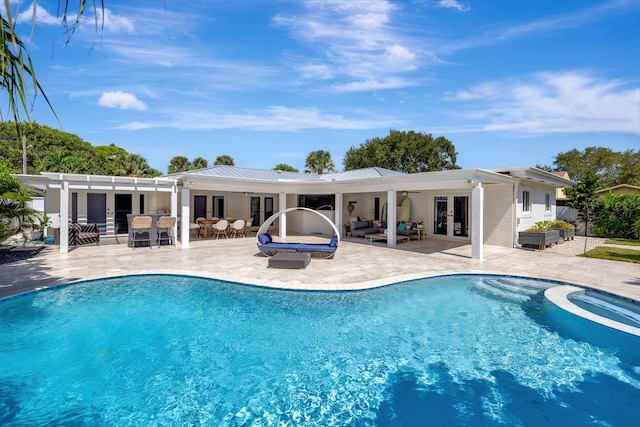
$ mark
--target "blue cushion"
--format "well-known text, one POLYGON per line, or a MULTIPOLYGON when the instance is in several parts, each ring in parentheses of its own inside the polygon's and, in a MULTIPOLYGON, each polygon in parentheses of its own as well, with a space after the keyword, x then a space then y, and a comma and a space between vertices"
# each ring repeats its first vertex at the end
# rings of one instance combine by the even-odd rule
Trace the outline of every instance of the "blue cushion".
POLYGON ((265 234, 260 234, 258 237, 259 242, 264 245, 265 244, 272 242, 272 236, 268 233, 263 233, 265 234))
POLYGON ((259 245, 260 250, 261 249, 269 249, 287 251, 295 251, 300 244, 298 243, 276 242, 270 242, 268 243, 259 245))
POLYGON ((329 244, 330 247, 336 247, 338 243, 338 238, 337 236, 333 236, 329 244))
POLYGON ((404 224, 403 222, 399 224, 397 228, 399 230, 405 230, 405 222, 404 224))
POLYGON ((334 252, 336 249, 336 247, 331 247, 326 244, 314 244, 308 243, 306 244, 298 244, 296 247, 296 251, 301 252, 334 252))

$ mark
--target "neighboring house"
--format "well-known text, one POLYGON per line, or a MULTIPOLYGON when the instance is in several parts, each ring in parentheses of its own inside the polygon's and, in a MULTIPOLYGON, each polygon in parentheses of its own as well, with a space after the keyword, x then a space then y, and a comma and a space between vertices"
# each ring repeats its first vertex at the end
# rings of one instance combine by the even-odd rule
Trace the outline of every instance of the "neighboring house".
MULTIPOLYGON (((559 206, 564 206, 566 202, 567 198, 565 190, 565 188, 557 188, 556 191, 556 205, 559 206)), ((552 172, 553 174, 558 176, 566 180, 570 181, 570 177, 567 171, 558 171, 556 172, 552 172)))
MULTIPOLYGON (((319 211, 331 219, 340 230, 351 216, 379 220, 385 211, 388 224, 398 223, 401 201, 408 197, 412 202, 410 221, 424 223, 426 237, 471 243, 473 259, 482 259, 483 244, 511 247, 516 245, 518 232, 532 226, 536 221, 556 219, 556 189, 574 185, 570 180, 533 167, 506 168, 494 170, 468 169, 407 174, 380 168, 371 168, 320 175, 227 166, 216 166, 203 169, 178 173, 151 179, 44 173, 40 175, 13 175, 18 179, 43 191, 45 195, 45 213, 54 218, 54 227, 60 227, 60 252, 67 252, 68 222, 98 223, 105 239, 126 238, 126 213, 165 213, 179 217, 179 239, 183 247, 189 246, 189 225, 199 217, 229 217, 251 219, 255 227, 280 210, 297 206, 333 208, 319 211), (351 203, 354 210, 350 214, 346 206, 351 203)), ((274 225, 282 239, 289 233, 327 233, 331 230, 322 220, 316 221, 301 212, 291 212, 280 217, 274 225)), ((388 246, 395 247, 395 227, 389 227, 388 246)))
POLYGON ((602 189, 597 191, 596 193, 601 196, 609 193, 618 194, 640 194, 640 186, 636 186, 627 184, 621 184, 615 186, 602 189))

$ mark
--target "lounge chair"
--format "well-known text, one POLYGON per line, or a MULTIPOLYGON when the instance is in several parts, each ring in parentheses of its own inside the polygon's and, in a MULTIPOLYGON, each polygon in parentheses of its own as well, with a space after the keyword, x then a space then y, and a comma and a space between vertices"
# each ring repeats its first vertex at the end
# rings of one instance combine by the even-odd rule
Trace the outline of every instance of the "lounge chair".
POLYGON ((265 256, 273 256, 277 253, 285 252, 296 253, 309 253, 312 257, 316 257, 329 259, 333 258, 338 246, 338 236, 333 236, 329 243, 325 244, 313 243, 273 242, 271 234, 267 233, 258 235, 258 247, 265 256))
POLYGON ((85 224, 73 223, 69 225, 69 246, 77 246, 86 244, 95 243, 99 246, 100 238, 100 232, 98 226, 95 224, 85 224))

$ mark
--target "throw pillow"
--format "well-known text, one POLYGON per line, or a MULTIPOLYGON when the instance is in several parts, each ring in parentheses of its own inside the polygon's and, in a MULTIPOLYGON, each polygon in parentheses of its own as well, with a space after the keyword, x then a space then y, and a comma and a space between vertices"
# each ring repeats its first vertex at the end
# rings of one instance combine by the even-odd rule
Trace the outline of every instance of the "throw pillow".
POLYGON ((406 225, 404 225, 406 224, 401 222, 398 226, 397 229, 401 231, 404 230, 405 230, 406 225))
POLYGON ((409 231, 410 230, 413 228, 413 223, 411 222, 406 222, 405 225, 405 230, 409 231))
POLYGON ((382 221, 380 220, 374 220, 373 223, 373 227, 378 228, 382 228, 382 221))
POLYGON ((262 245, 272 242, 272 237, 269 233, 265 233, 258 236, 258 239, 262 245))

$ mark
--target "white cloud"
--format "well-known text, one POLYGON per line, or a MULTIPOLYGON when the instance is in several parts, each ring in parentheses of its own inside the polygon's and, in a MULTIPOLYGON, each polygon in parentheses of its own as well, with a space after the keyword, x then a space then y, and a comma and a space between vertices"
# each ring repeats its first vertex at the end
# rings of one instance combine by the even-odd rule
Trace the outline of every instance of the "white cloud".
MULTIPOLYGON (((349 84, 333 85, 337 88, 378 80, 396 83, 406 87, 407 79, 391 78, 397 74, 414 71, 422 58, 430 58, 429 54, 421 55, 421 50, 411 45, 418 45, 410 36, 402 35, 405 29, 393 27, 394 14, 399 7, 387 0, 362 0, 355 2, 331 1, 307 1, 305 13, 295 16, 277 16, 274 20, 276 24, 289 28, 295 38, 312 45, 319 56, 315 58, 304 60, 303 63, 314 64, 315 70, 321 71, 325 79, 338 78, 351 80, 349 84)), ((308 68, 294 67, 301 72, 303 78, 315 77, 308 68)))
POLYGON ((452 101, 474 101, 474 108, 469 117, 482 121, 484 130, 495 131, 509 130, 532 133, 603 132, 615 132, 640 134, 640 87, 632 87, 624 81, 599 79, 587 73, 574 71, 561 73, 540 73, 533 76, 530 81, 491 82, 454 94, 446 94, 445 99, 452 101))
POLYGON ((438 6, 446 8, 452 8, 457 10, 461 12, 465 12, 470 10, 470 7, 466 6, 462 4, 456 0, 439 0, 438 2, 438 6))
MULTIPOLYGON (((130 19, 121 15, 116 15, 109 9, 105 8, 103 16, 102 10, 98 9, 97 12, 98 16, 97 21, 100 27, 104 21, 104 30, 120 33, 126 33, 131 34, 135 32, 135 27, 134 22, 130 19)), ((95 28, 95 20, 91 19, 87 19, 84 23, 93 25, 95 28)))
POLYGON ((98 105, 111 108, 117 108, 125 110, 130 109, 144 111, 148 109, 148 107, 145 103, 141 101, 133 94, 120 91, 113 91, 109 92, 104 92, 100 97, 98 101, 98 105))
MULTIPOLYGON (((62 19, 51 14, 39 4, 36 4, 36 8, 35 15, 36 23, 50 25, 59 25, 62 23, 62 19)), ((28 6, 24 6, 20 7, 20 11, 17 17, 16 22, 23 24, 30 24, 33 22, 34 16, 33 4, 28 6)))
POLYGON ((165 120, 146 122, 137 121, 126 123, 118 127, 119 129, 132 130, 155 128, 171 128, 187 130, 241 129, 255 131, 264 131, 293 132, 305 129, 330 129, 349 130, 372 129, 379 127, 380 123, 387 123, 391 126, 398 126, 403 124, 393 118, 385 117, 369 117, 348 118, 341 114, 328 113, 315 108, 291 108, 283 106, 271 106, 262 110, 233 114, 226 114, 207 112, 200 110, 189 111, 183 108, 177 111, 165 111, 166 115, 172 117, 165 120))

